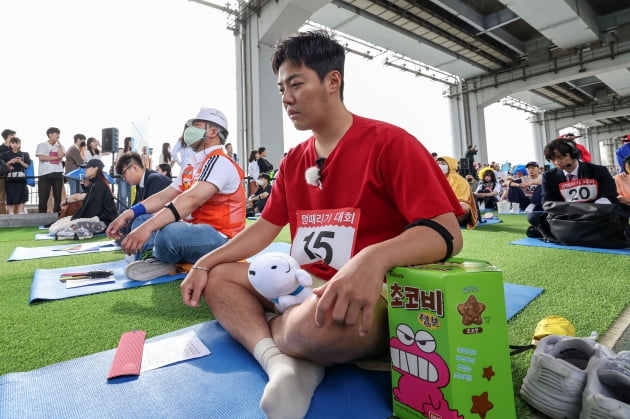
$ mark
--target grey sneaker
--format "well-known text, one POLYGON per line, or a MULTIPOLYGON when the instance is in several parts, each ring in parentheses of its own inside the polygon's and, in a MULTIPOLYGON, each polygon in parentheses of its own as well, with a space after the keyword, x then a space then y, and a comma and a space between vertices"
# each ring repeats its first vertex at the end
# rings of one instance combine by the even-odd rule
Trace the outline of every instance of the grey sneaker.
POLYGON ((74 240, 75 238, 75 230, 69 227, 58 231, 55 235, 55 240, 74 240))
POLYGON ((583 401, 580 419, 625 419, 630 418, 630 360, 623 355, 612 360, 606 359, 600 359, 594 362, 589 368, 586 385, 583 395, 583 401))
POLYGON ((79 240, 88 239, 93 237, 93 233, 88 229, 84 227, 78 227, 76 230, 75 234, 75 238, 79 240))
POLYGON ((127 265, 125 269, 125 275, 130 279, 136 281, 148 281, 168 274, 176 271, 176 265, 162 262, 154 258, 147 258, 149 259, 135 261, 127 265))
POLYGON ((587 373, 587 366, 598 359, 615 357, 614 352, 595 342, 596 334, 588 338, 582 338, 554 335, 550 335, 541 339, 531 359, 531 363, 520 390, 521 397, 533 407, 554 419, 577 418, 580 412, 582 404, 582 394, 585 386, 587 373))

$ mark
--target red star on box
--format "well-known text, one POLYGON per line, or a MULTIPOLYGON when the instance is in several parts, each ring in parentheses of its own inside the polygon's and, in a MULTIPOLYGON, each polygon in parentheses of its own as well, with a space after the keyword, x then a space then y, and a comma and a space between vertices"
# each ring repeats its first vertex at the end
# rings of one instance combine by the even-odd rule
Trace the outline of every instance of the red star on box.
POLYGON ((477 413, 483 419, 485 419, 487 412, 494 407, 492 403, 488 400, 488 392, 485 392, 478 396, 472 396, 473 406, 470 411, 472 413, 477 413))
POLYGON ((488 366, 488 367, 483 368, 483 373, 482 377, 487 379, 489 382, 495 374, 495 373, 493 370, 492 366, 488 366))

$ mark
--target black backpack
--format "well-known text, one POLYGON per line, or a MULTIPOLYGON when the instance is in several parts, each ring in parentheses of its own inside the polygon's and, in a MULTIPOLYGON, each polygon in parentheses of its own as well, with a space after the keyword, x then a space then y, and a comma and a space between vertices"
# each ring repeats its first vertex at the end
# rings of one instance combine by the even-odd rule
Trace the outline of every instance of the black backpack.
POLYGON ((630 227, 628 223, 628 218, 615 204, 599 204, 584 202, 572 202, 553 201, 544 203, 543 207, 547 213, 541 219, 538 229, 546 240, 564 245, 583 246, 597 248, 623 248, 630 247, 630 227))

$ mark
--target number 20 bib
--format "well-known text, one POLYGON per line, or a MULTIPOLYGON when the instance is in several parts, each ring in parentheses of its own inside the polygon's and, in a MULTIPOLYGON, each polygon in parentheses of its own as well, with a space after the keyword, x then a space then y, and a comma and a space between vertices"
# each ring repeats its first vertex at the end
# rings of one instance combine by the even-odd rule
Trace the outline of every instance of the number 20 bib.
POLYGON ((561 194, 565 202, 581 202, 592 201, 596 199, 598 195, 598 182, 594 179, 586 178, 582 178, 571 181, 560 183, 559 188, 561 194))
POLYGON ((354 247, 355 239, 360 216, 360 209, 350 208, 339 208, 341 209, 297 211, 296 233, 292 243, 291 254, 301 266, 322 262, 338 270, 351 258, 354 247))

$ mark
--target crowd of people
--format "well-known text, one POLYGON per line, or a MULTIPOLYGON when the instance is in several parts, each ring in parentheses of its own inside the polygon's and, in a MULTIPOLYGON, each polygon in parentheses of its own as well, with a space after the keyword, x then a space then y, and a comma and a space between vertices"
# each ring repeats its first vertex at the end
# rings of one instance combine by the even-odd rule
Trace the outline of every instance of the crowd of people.
POLYGON ((623 144, 616 152, 620 171, 613 176, 607 167, 591 163, 591 156, 587 149, 576 141, 576 136, 569 133, 557 137, 545 146, 544 157, 549 163, 549 169, 545 170, 535 160, 522 165, 512 166, 508 163, 501 165, 495 163, 479 165, 474 162, 476 147, 470 146, 465 156, 459 162, 454 158, 433 154, 434 159, 447 177, 462 206, 465 215, 457 219, 463 227, 474 228, 481 212, 485 210, 496 210, 501 206, 513 213, 527 213, 530 226, 526 232, 527 236, 540 238, 565 244, 591 243, 596 243, 601 247, 630 247, 630 229, 628 222, 630 211, 630 134, 623 137, 623 144), (583 214, 579 220, 582 224, 563 224, 558 218, 577 219, 579 213, 583 214), (588 228, 600 231, 585 238, 588 228), (594 226, 609 224, 608 229, 599 229, 594 226), (584 225, 583 235, 577 226, 584 225), (578 232, 563 233, 571 228, 578 232), (551 217, 555 217, 554 225, 549 223, 551 217), (586 203, 600 205, 587 207, 586 203))
MULTIPOLYGON (((59 128, 51 127, 46 131, 47 141, 38 144, 34 157, 22 150, 22 143, 15 130, 7 129, 2 131, 2 142, 0 146, 0 160, 6 173, 0 174, 0 214, 18 214, 27 213, 25 206, 30 199, 30 192, 26 185, 37 186, 38 204, 38 213, 56 213, 66 215, 69 211, 74 212, 78 206, 74 205, 68 207, 68 197, 75 196, 72 200, 77 203, 76 196, 87 192, 90 182, 84 170, 90 160, 99 160, 105 165, 103 157, 112 155, 110 151, 102 151, 100 141, 93 137, 88 138, 82 134, 75 134, 71 145, 66 149, 60 140, 61 132, 59 128)), ((116 184, 116 188, 110 188, 114 194, 118 213, 129 208, 135 201, 131 188, 136 185, 128 181, 117 169, 120 158, 133 152, 139 157, 142 167, 163 175, 169 179, 173 179, 173 169, 176 164, 183 170, 189 165, 193 165, 195 152, 187 145, 182 136, 176 141, 172 151, 170 142, 164 142, 157 162, 153 162, 153 150, 145 145, 136 153, 133 145, 134 141, 131 137, 124 138, 123 147, 114 154, 113 164, 109 170, 103 169, 116 184)), ((273 165, 265 159, 265 147, 260 147, 260 153, 263 157, 259 162, 264 169, 255 173, 251 179, 251 188, 248 188, 248 196, 256 194, 260 181, 259 174, 273 175, 273 165)), ((234 151, 231 143, 226 143, 224 147, 226 155, 238 164, 240 159, 234 151)), ((260 200, 255 207, 259 213, 264 206, 264 201, 260 200)))

